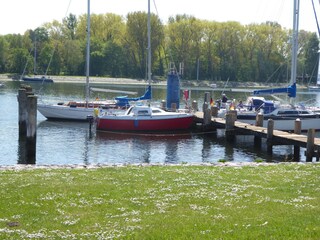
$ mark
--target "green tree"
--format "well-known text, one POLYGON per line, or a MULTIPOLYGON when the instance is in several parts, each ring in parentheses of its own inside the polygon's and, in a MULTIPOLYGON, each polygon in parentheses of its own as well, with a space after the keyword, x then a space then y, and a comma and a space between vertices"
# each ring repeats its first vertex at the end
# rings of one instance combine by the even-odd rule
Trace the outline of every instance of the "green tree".
POLYGON ((318 70, 319 48, 319 41, 317 36, 316 33, 310 33, 303 31, 302 31, 300 35, 300 41, 299 41, 301 48, 302 49, 300 53, 301 57, 299 58, 303 61, 301 61, 300 72, 301 73, 300 77, 298 76, 302 82, 300 83, 306 83, 310 82, 311 79, 315 84, 318 70))
POLYGON ((63 65, 64 67, 62 71, 67 75, 84 75, 85 71, 84 65, 85 64, 81 65, 85 60, 83 53, 83 51, 78 40, 68 40, 64 42, 64 47, 61 51, 61 53, 63 60, 63 65), (82 68, 80 67, 83 66, 82 68))
POLYGON ((4 36, 0 36, 0 73, 4 73, 6 70, 6 66, 8 54, 8 43, 7 43, 5 38, 4 36))
POLYGON ((63 30, 64 36, 68 39, 75 40, 76 30, 78 22, 77 19, 76 15, 75 15, 71 13, 70 12, 69 16, 64 18, 62 22, 63 22, 63 30))
MULTIPOLYGON (((144 78, 146 75, 147 51, 148 44, 147 31, 147 13, 143 12, 135 12, 127 15, 127 23, 126 34, 124 38, 124 45, 129 57, 130 57, 130 62, 136 67, 135 71, 131 73, 133 77, 144 78)), ((152 65, 152 69, 159 56, 156 54, 161 46, 161 43, 164 35, 162 34, 164 33, 162 24, 159 18, 155 15, 151 13, 151 45, 152 65)))

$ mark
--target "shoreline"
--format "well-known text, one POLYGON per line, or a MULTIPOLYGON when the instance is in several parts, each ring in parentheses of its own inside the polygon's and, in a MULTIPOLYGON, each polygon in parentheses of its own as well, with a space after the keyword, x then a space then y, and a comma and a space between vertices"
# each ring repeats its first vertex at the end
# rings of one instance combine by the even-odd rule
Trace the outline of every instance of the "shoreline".
MULTIPOLYGON (((248 88, 252 89, 259 88, 268 88, 281 87, 286 86, 286 83, 266 83, 244 82, 230 82, 226 85, 225 81, 220 81, 198 80, 181 80, 181 87, 189 87, 208 88, 214 90, 219 90, 224 89, 226 90, 232 88, 248 88), (213 83, 217 84, 216 89, 209 86, 213 83)), ((90 83, 103 84, 131 85, 146 85, 147 81, 143 79, 119 78, 104 77, 100 77, 90 76, 90 83)), ((47 76, 55 82, 62 83, 60 82, 71 83, 86 83, 86 76, 58 76, 52 75, 54 76, 47 76)), ((9 74, 0 74, 0 82, 17 81, 12 79, 9 74)), ((153 80, 152 83, 153 86, 166 86, 168 81, 164 80, 153 80)), ((297 85, 297 88, 303 89, 307 87, 303 85, 297 85)))
POLYGON ((233 167, 238 168, 251 166, 250 167, 270 166, 275 165, 290 165, 294 164, 299 165, 304 165, 309 164, 318 165, 319 162, 264 162, 224 162, 222 163, 218 162, 216 163, 202 163, 194 164, 190 163, 184 164, 146 164, 142 163, 132 164, 91 164, 87 165, 83 164, 74 164, 54 165, 56 164, 48 165, 26 164, 4 165, 0 165, 0 171, 5 171, 9 170, 18 171, 26 170, 49 169, 55 170, 62 169, 75 169, 73 170, 80 169, 78 170, 84 169, 88 169, 111 168, 116 167, 114 168, 127 167, 152 167, 157 166, 164 167, 162 166, 171 167, 233 167))

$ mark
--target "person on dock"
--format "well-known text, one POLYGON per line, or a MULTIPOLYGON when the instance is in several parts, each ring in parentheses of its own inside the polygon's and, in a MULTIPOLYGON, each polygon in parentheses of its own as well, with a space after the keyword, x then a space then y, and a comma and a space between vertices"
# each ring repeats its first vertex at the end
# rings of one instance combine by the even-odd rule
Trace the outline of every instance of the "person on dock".
POLYGON ((244 108, 244 104, 243 104, 242 100, 240 100, 237 106, 238 109, 240 109, 244 108))
POLYGON ((229 100, 228 99, 225 93, 223 93, 221 98, 221 102, 224 103, 225 103, 229 100))

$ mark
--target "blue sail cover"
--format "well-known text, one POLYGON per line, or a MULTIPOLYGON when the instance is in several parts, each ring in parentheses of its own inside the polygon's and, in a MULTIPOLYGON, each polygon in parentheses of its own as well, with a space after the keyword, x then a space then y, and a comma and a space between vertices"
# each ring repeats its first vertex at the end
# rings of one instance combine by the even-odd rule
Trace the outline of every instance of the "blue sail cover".
POLYGON ((296 97, 296 83, 293 83, 293 84, 289 86, 286 88, 279 88, 269 89, 257 90, 253 91, 253 95, 261 95, 274 94, 287 93, 289 97, 294 98, 296 97))
POLYGON ((150 100, 152 96, 151 91, 151 86, 148 86, 148 87, 144 95, 140 97, 132 98, 126 97, 128 96, 120 96, 115 98, 116 101, 117 99, 117 105, 121 107, 129 106, 129 101, 133 101, 146 100, 150 100))
POLYGON ((179 109, 180 97, 180 80, 178 74, 175 72, 173 71, 169 73, 167 77, 167 99, 166 106, 169 110, 174 102, 176 104, 176 108, 179 109))

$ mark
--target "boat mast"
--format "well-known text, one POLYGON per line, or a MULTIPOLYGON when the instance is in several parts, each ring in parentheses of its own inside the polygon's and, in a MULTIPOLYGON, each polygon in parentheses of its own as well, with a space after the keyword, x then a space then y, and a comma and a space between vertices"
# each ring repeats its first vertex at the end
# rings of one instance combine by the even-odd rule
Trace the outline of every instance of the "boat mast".
POLYGON ((33 71, 34 75, 38 74, 37 73, 37 59, 36 61, 37 55, 37 45, 36 43, 37 39, 36 37, 37 33, 35 30, 34 35, 34 64, 33 68, 34 66, 33 71))
MULTIPOLYGON (((320 29, 318 20, 314 4, 314 1, 312 0, 312 4, 315 18, 317 26, 318 34, 318 38, 320 38, 320 29)), ((317 78, 316 85, 319 86, 320 84, 320 51, 318 51, 318 69, 317 78)))
MULTIPOLYGON (((300 0, 294 0, 293 19, 293 23, 292 42, 292 56, 291 65, 292 63, 291 70, 291 85, 296 83, 297 64, 297 60, 298 44, 298 37, 299 19, 299 10, 300 0)), ((290 100, 291 103, 293 101, 291 97, 290 100)))
MULTIPOLYGON (((151 50, 151 19, 150 14, 151 16, 150 9, 150 0, 148 0, 148 12, 147 29, 147 35, 148 39, 147 56, 147 75, 149 87, 150 89, 151 83, 151 50)), ((150 102, 149 100, 149 104, 150 106, 150 102)))
POLYGON ((88 3, 87 10, 87 30, 86 28, 87 34, 87 40, 86 57, 86 97, 85 102, 86 100, 86 105, 88 108, 89 96, 90 92, 89 91, 90 88, 89 85, 90 65, 90 0, 88 0, 87 5, 88 3))

